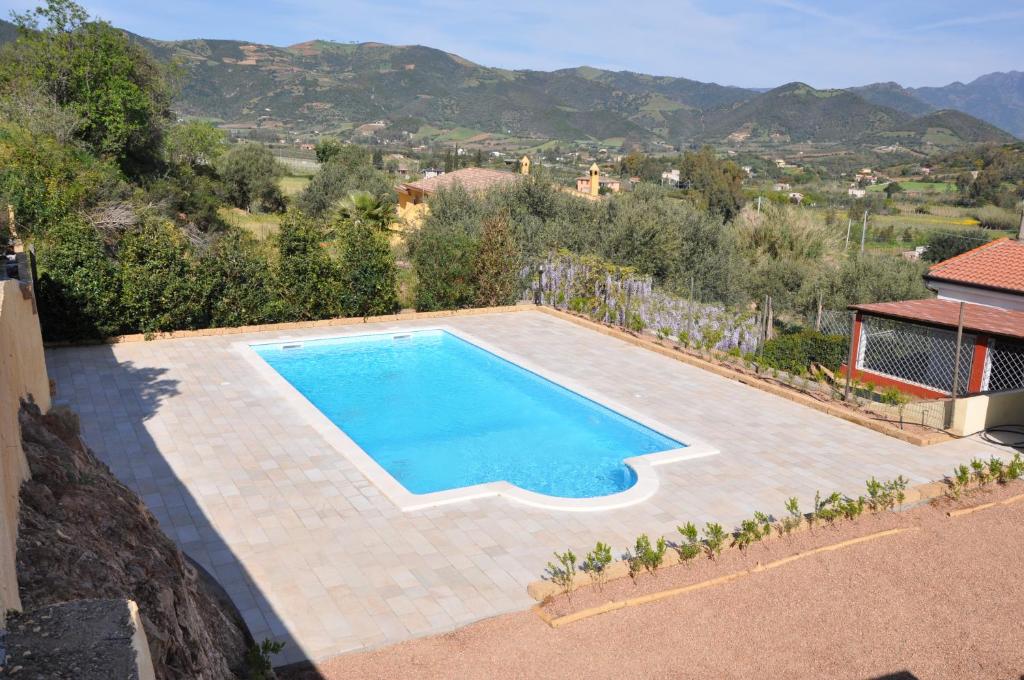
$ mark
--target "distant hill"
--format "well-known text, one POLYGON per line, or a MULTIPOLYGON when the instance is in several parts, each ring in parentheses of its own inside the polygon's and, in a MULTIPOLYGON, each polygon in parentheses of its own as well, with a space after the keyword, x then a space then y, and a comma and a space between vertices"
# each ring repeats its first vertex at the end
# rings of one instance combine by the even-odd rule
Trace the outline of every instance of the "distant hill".
POLYGON ((1011 71, 1006 73, 998 72, 984 75, 966 84, 957 82, 940 87, 905 88, 895 83, 880 83, 851 89, 870 101, 908 113, 918 115, 939 109, 952 109, 969 114, 1024 139, 1024 72, 1011 71))
POLYGON ((723 110, 708 118, 705 135, 712 138, 732 138, 736 140, 773 140, 781 142, 852 142, 866 134, 883 131, 904 123, 907 116, 895 110, 876 105, 847 90, 818 90, 802 83, 790 83, 756 96, 728 110, 723 110))
POLYGON ((877 83, 865 86, 848 88, 853 92, 870 102, 881 106, 885 106, 910 115, 917 116, 935 111, 937 107, 915 96, 911 90, 893 82, 877 83))
MULTIPOLYGON (((377 43, 345 44, 318 40, 282 47, 223 40, 159 41, 131 35, 161 60, 181 62, 186 73, 176 107, 180 114, 305 133, 316 131, 340 134, 369 122, 386 121, 385 131, 410 133, 422 139, 472 140, 486 136, 568 141, 589 140, 612 146, 657 143, 680 145, 710 142, 785 144, 880 144, 889 139, 914 148, 950 147, 982 141, 1006 141, 1010 136, 968 115, 935 114, 938 108, 982 107, 987 96, 986 114, 1013 122, 1020 74, 996 74, 1004 79, 982 79, 942 94, 929 87, 914 91, 891 82, 846 90, 818 90, 797 82, 763 92, 679 78, 580 67, 549 72, 488 68, 454 54, 423 46, 396 46, 377 43), (981 95, 1001 87, 1011 88, 1008 93, 981 95)), ((13 26, 0 20, 0 43, 14 38, 13 26)))
POLYGON ((993 73, 982 76, 966 84, 956 82, 943 87, 931 87, 913 88, 914 95, 938 108, 953 109, 964 112, 988 122, 1012 133, 1024 139, 1024 72, 1012 71, 1004 73, 993 73))

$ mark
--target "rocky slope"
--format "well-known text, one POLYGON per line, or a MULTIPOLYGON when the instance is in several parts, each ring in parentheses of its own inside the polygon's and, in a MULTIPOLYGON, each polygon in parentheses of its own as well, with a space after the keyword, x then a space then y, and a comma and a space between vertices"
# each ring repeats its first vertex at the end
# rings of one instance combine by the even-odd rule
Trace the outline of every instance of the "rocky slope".
POLYGON ((20 594, 26 610, 69 600, 101 598, 129 598, 138 602, 158 678, 211 680, 241 676, 248 635, 232 609, 220 603, 180 551, 165 534, 138 496, 118 481, 80 440, 77 415, 59 408, 44 416, 33 404, 24 405, 19 417, 24 447, 33 478, 22 486, 17 561, 20 594))

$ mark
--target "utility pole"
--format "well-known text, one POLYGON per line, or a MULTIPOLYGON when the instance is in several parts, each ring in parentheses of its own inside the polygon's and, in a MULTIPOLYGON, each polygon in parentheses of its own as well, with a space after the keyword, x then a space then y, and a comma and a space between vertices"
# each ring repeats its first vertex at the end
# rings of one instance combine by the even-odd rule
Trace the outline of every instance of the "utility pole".
MULTIPOLYGON (((757 200, 757 213, 760 214, 761 210, 761 201, 762 199, 760 195, 758 195, 757 200)), ((1022 218, 1022 231, 1024 231, 1024 218, 1022 218)))
POLYGON ((868 211, 866 210, 864 211, 863 220, 862 231, 860 251, 863 253, 865 248, 866 232, 867 224, 867 219, 868 211))
POLYGON ((844 247, 844 252, 848 250, 852 227, 852 217, 848 217, 848 228, 846 234, 845 246, 844 247))

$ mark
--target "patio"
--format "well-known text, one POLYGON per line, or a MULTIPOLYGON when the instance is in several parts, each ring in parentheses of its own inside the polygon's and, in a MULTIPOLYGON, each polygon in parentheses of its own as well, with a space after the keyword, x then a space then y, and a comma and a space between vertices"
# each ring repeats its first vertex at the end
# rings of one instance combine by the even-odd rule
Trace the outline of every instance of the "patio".
POLYGON ((685 432, 691 432, 719 450, 718 455, 656 467, 660 488, 650 500, 618 510, 574 513, 531 508, 497 496, 402 513, 283 398, 232 345, 239 342, 322 336, 334 329, 269 332, 47 350, 47 363, 58 388, 57 401, 79 411, 85 439, 120 479, 140 493, 173 540, 218 578, 242 611, 256 639, 271 637, 289 642, 277 663, 326 657, 456 628, 469 622, 531 605, 524 586, 539 576, 552 551, 570 547, 580 555, 602 539, 620 554, 641 533, 671 537, 680 522, 715 520, 729 527, 758 510, 780 514, 786 497, 798 495, 806 508, 817 490, 862 493, 865 478, 907 476, 912 484, 938 478, 973 455, 991 456, 995 449, 974 439, 919 448, 536 311, 516 312, 338 328, 338 333, 449 326, 685 432))

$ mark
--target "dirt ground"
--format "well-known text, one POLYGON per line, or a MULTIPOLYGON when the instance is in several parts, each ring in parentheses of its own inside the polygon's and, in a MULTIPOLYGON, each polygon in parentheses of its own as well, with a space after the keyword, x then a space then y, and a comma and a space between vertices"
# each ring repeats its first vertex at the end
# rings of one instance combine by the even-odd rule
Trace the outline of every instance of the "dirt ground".
POLYGON ((659 575, 610 582, 601 593, 580 591, 570 603, 558 599, 546 608, 556 615, 616 599, 709 579, 803 551, 885 529, 911 527, 916 530, 818 554, 720 585, 645 605, 619 610, 552 629, 533 610, 497 617, 443 635, 423 638, 368 652, 339 656, 312 670, 282 674, 288 680, 368 678, 687 678, 1024 678, 1024 500, 953 518, 946 516, 950 508, 971 506, 1024 494, 1024 481, 1002 487, 988 486, 955 503, 947 500, 901 512, 869 517, 755 545, 742 554, 734 549, 715 562, 700 557, 697 563, 660 570, 659 575))

